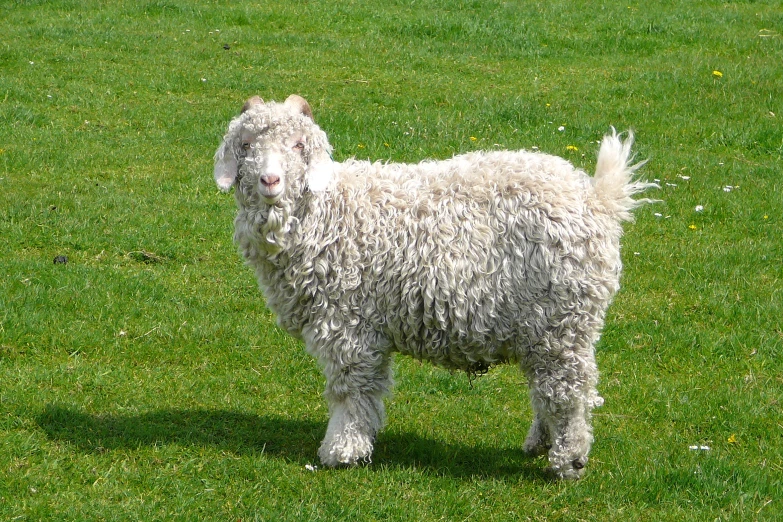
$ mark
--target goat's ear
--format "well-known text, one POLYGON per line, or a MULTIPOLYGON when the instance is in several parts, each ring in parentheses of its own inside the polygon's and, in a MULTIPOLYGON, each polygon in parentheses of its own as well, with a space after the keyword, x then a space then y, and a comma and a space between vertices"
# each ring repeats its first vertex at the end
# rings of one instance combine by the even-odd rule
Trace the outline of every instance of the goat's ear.
POLYGON ((323 192, 327 190, 335 175, 335 164, 327 151, 322 151, 319 155, 312 158, 306 173, 306 180, 309 190, 314 193, 323 192))
MULTIPOLYGON (((229 126, 229 130, 225 137, 223 142, 217 150, 214 157, 214 174, 215 182, 222 191, 228 192, 235 182, 238 172, 238 162, 237 157, 232 147, 232 142, 238 131, 238 126, 242 120, 240 115, 233 120, 229 126)), ((262 99, 258 96, 253 96, 246 101, 243 106, 241 112, 243 114, 249 110, 264 103, 262 99)))
POLYGON ((238 162, 234 153, 231 147, 231 137, 227 134, 223 142, 217 150, 214 157, 214 177, 217 185, 223 192, 228 192, 235 182, 238 171, 238 162))
POLYGON ((302 97, 296 94, 292 94, 285 100, 284 105, 304 115, 313 120, 313 114, 310 106, 308 102, 302 97))
POLYGON ((264 103, 262 99, 258 96, 253 96, 247 100, 244 104, 240 113, 244 113, 250 109, 256 106, 262 105, 264 103))

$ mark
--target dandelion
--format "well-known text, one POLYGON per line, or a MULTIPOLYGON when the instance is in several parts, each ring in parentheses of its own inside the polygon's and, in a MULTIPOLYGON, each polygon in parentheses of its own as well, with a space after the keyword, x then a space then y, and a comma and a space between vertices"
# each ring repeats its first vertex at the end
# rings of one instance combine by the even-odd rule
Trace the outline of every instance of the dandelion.
POLYGON ((723 77, 723 73, 718 70, 713 70, 712 74, 714 78, 721 78, 723 77))
POLYGON ((474 142, 477 141, 477 138, 473 136, 470 136, 469 140, 474 142))
POLYGON ((697 226, 694 224, 690 224, 688 228, 691 230, 697 230, 697 226))
POLYGON ((565 148, 569 151, 573 151, 575 152, 579 150, 576 146, 572 145, 569 145, 565 148))
MULTIPOLYGON (((769 216, 765 214, 763 217, 764 220, 767 220, 769 216)), ((0 149, 0 154, 2 151, 2 149, 0 149)))
POLYGON ((365 147, 365 145, 360 143, 359 145, 358 143, 357 147, 360 149, 364 149, 365 147))
POLYGON ((697 205, 694 210, 696 211, 694 212, 702 212, 704 209, 703 205, 697 205))
POLYGON ((727 439, 727 442, 733 444, 737 442, 736 436, 737 435, 733 434, 727 439))

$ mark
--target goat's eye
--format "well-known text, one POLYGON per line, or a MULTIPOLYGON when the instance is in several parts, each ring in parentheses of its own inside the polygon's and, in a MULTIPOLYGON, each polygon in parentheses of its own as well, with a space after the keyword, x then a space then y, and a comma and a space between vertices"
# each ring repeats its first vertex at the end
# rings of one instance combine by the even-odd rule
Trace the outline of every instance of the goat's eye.
POLYGON ((251 145, 249 142, 245 142, 243 143, 242 144, 242 149, 246 151, 250 149, 251 145))
POLYGON ((298 141, 294 144, 293 148, 296 150, 300 151, 304 150, 305 146, 304 142, 302 141, 298 141))

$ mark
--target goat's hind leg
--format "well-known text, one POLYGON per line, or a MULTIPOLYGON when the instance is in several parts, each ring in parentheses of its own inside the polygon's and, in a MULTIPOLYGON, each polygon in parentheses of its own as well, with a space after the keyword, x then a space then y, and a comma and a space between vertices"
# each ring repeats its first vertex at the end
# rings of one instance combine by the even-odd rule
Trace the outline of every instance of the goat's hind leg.
MULTIPOLYGON (((551 438, 549 433, 549 429, 543 415, 534 410, 534 420, 529 430, 522 450, 530 457, 536 457, 542 455, 547 454, 551 446, 551 438)), ((533 402, 534 407, 537 402, 533 402)))
POLYGON ((575 402, 557 407, 548 420, 552 436, 552 444, 548 454, 551 470, 557 479, 576 479, 581 478, 593 440, 592 429, 587 411, 581 401, 573 401, 575 402))
POLYGON ((563 348, 557 345, 557 340, 552 340, 549 351, 538 352, 535 356, 529 358, 525 365, 531 391, 531 400, 535 417, 523 449, 529 454, 538 455, 548 452, 550 469, 557 478, 576 479, 581 478, 593 440, 590 409, 601 404, 602 400, 596 392, 597 372, 591 344, 583 346, 579 357, 575 353, 575 347, 563 348))

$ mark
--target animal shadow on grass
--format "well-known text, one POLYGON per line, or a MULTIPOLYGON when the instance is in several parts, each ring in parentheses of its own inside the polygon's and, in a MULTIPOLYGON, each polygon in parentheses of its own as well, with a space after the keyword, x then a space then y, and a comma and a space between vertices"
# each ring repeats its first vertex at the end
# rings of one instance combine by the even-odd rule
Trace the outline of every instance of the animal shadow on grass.
MULTIPOLYGON (((198 409, 167 409, 140 414, 90 414, 60 405, 48 405, 36 421, 50 439, 69 442, 83 452, 96 453, 164 444, 214 446, 238 455, 266 454, 302 465, 317 462, 317 451, 327 423, 308 420, 294 420, 277 416, 255 415, 233 411, 198 409)), ((506 477, 527 480, 547 480, 542 463, 525 458, 521 449, 503 449, 468 446, 435 441, 413 433, 387 431, 379 434, 373 458, 378 464, 371 468, 424 468, 435 474, 466 478, 477 477, 506 477)))

